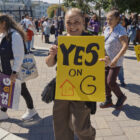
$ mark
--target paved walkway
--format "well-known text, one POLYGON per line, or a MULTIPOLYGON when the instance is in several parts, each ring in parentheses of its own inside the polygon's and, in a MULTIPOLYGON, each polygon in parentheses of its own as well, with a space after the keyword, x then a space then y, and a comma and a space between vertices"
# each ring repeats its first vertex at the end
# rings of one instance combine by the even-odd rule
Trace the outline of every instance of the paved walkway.
MULTIPOLYGON (((30 80, 27 84, 32 96, 34 101, 34 105, 39 115, 35 116, 32 121, 23 122, 21 119, 22 114, 26 111, 26 105, 22 97, 21 98, 19 109, 18 111, 10 110, 9 108, 8 113, 11 118, 4 122, 0 122, 0 139, 5 140, 12 140, 12 139, 11 133, 17 136, 19 136, 13 139, 14 140, 18 140, 19 137, 28 140, 54 140, 53 128, 52 119, 52 111, 53 103, 47 104, 41 101, 41 93, 44 87, 55 75, 55 68, 48 68, 45 64, 45 57, 47 56, 50 45, 41 42, 41 35, 35 36, 35 42, 36 50, 34 50, 35 57, 37 65, 39 72, 39 77, 33 80, 30 80)), ((117 111, 113 108, 104 109, 100 109, 98 105, 96 116, 92 115, 91 118, 92 125, 97 129, 97 135, 96 140, 140 140, 140 71, 140 64, 136 60, 135 54, 132 45, 127 52, 125 56, 124 64, 125 78, 125 82, 127 83, 127 87, 122 89, 126 95, 128 99, 127 99, 126 103, 121 111, 117 111)), ((115 104, 116 98, 113 94, 113 100, 115 104)))

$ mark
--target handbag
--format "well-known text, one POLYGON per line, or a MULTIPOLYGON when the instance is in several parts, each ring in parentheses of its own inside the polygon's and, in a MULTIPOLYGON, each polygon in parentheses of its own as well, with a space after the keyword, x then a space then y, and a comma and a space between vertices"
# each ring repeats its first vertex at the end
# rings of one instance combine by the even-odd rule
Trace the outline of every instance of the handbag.
POLYGON ((56 80, 56 78, 55 78, 51 80, 45 87, 41 95, 42 99, 42 101, 46 102, 44 103, 49 103, 53 101, 55 96, 56 80))
POLYGON ((2 107, 9 108, 17 110, 19 106, 20 97, 21 91, 21 81, 17 79, 16 80, 15 82, 11 82, 10 77, 9 75, 6 75, 2 73, 0 73, 0 106, 2 107))
POLYGON ((25 81, 36 78, 38 75, 38 71, 36 66, 36 62, 34 58, 33 54, 25 54, 22 65, 21 66, 20 70, 18 74, 18 79, 22 80, 20 81, 25 81))
MULTIPOLYGON (((17 78, 22 81, 25 81, 36 78, 38 75, 37 67, 36 66, 36 62, 34 58, 33 54, 29 54, 26 48, 25 42, 23 40, 24 46, 24 53, 25 53, 24 57, 23 62, 18 73, 18 77, 17 78)), ((11 32, 10 36, 9 34, 10 40, 11 42, 12 40, 12 33, 13 33, 15 32, 11 32)), ((13 65, 13 60, 11 60, 11 65, 13 65)))

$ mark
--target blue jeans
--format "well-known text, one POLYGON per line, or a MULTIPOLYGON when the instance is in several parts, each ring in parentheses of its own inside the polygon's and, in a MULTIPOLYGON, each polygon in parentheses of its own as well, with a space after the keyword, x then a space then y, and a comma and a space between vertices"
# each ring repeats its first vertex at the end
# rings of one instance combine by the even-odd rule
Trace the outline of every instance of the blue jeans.
POLYGON ((120 83, 124 83, 124 76, 123 65, 120 69, 118 76, 118 77, 120 81, 120 83))
POLYGON ((34 36, 32 36, 32 38, 30 46, 31 49, 34 48, 34 36))
POLYGON ((27 51, 30 52, 31 42, 32 41, 27 41, 26 44, 27 51))

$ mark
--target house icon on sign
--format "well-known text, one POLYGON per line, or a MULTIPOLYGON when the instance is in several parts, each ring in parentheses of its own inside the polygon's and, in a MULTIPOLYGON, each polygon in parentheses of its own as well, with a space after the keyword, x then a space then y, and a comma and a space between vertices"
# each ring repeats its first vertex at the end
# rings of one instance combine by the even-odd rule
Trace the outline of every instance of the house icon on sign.
POLYGON ((61 87, 61 95, 64 96, 74 96, 74 90, 75 86, 68 80, 67 79, 61 84, 60 89, 61 87))

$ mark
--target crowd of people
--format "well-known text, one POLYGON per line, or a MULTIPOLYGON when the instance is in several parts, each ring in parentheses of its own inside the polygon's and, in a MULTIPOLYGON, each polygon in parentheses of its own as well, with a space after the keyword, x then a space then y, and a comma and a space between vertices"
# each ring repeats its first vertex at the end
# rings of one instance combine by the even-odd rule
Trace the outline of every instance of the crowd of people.
MULTIPOLYGON (((32 48, 33 50, 34 36, 37 32, 41 32, 42 37, 42 41, 45 40, 45 43, 50 43, 49 38, 51 34, 54 34, 56 41, 58 36, 59 35, 63 35, 63 31, 66 30, 66 36, 86 36, 99 35, 101 23, 100 23, 96 14, 95 14, 89 19, 87 15, 85 19, 81 10, 77 8, 72 8, 66 12, 65 20, 61 17, 54 17, 54 19, 44 18, 31 20, 33 19, 27 14, 23 16, 19 26, 11 17, 5 14, 0 14, 0 72, 10 76, 11 80, 15 81, 24 57, 25 51, 25 47, 30 54, 32 48), (10 64, 10 60, 14 61, 13 65, 10 64)), ((129 20, 123 15, 121 17, 118 10, 113 10, 107 13, 106 19, 106 23, 104 27, 103 34, 105 37, 105 58, 101 58, 100 61, 104 63, 105 61, 105 90, 106 98, 105 102, 101 103, 100 106, 101 108, 105 108, 113 106, 112 96, 111 91, 117 96, 117 101, 115 104, 115 109, 121 109, 127 98, 121 90, 119 86, 116 81, 120 71, 120 79, 124 78, 122 73, 123 69, 123 57, 128 47, 129 41, 136 43, 137 42, 136 37, 140 28, 140 15, 133 14, 129 20)), ((91 125, 90 118, 91 110, 94 110, 94 114, 96 111, 96 106, 87 106, 86 102, 74 101, 54 100, 53 113, 54 132, 55 136, 55 140, 74 140, 74 134, 76 134, 79 140, 94 140, 96 135, 96 129, 91 125)), ((28 108, 26 113, 22 117, 23 120, 29 120, 37 113, 34 107, 32 98, 26 86, 26 82, 22 82, 21 94, 24 98, 26 102, 28 108)), ((54 66, 59 58, 56 57, 58 48, 57 43, 50 48, 50 52, 46 59, 46 64, 49 66, 54 66)), ((4 120, 8 118, 7 109, 2 107, 0 111, 0 120, 4 120)))

